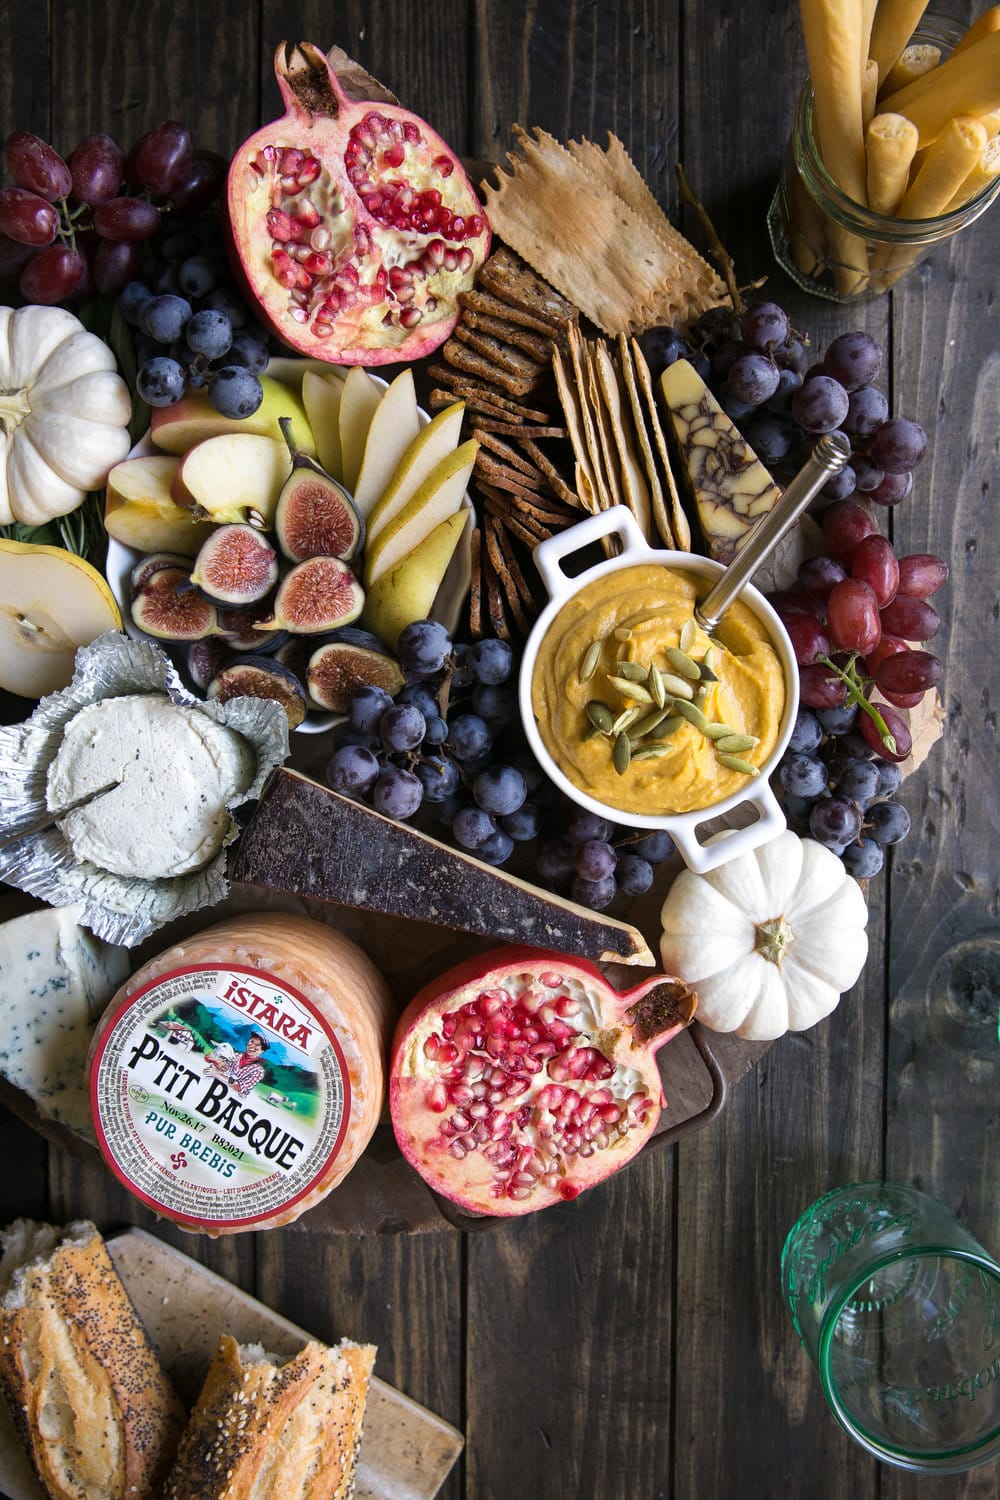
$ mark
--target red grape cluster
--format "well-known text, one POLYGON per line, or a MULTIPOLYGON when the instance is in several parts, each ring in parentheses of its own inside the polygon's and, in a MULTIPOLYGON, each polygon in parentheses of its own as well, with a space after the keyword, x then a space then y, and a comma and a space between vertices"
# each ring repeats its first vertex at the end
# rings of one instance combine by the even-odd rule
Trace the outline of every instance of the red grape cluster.
POLYGON ((116 294, 139 273, 143 244, 158 233, 164 209, 183 218, 194 214, 211 202, 221 188, 227 165, 214 153, 197 149, 191 130, 171 119, 140 137, 127 155, 113 138, 103 133, 88 136, 65 158, 40 137, 20 130, 6 137, 3 159, 15 185, 0 191, 0 281, 15 284, 28 302, 50 305, 60 303, 80 304, 95 293, 116 294))

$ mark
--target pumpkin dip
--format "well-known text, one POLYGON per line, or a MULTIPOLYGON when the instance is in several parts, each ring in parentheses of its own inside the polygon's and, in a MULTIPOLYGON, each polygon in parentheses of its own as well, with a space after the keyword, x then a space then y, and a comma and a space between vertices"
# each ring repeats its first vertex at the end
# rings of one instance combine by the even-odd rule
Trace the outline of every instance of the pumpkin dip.
POLYGON ((612 571, 585 585, 558 611, 540 643, 532 677, 532 707, 541 739, 558 768, 580 791, 612 809, 653 817, 709 808, 753 784, 750 768, 762 766, 775 747, 786 700, 782 666, 764 627, 746 604, 734 602, 712 638, 693 622, 693 609, 710 582, 675 568, 646 564, 612 571), (641 733, 643 720, 659 711, 642 680, 651 666, 678 684, 683 678, 666 653, 682 646, 689 666, 706 662, 717 680, 692 680, 684 705, 701 697, 700 712, 713 734, 725 725, 738 739, 734 747, 711 737, 685 717, 677 724, 676 704, 668 682, 664 696, 672 733, 641 733), (623 730, 607 731, 629 708, 642 708, 642 716, 626 726, 632 747, 619 745, 618 765, 632 748, 626 768, 616 769, 615 748, 623 730), (640 688, 634 697, 627 688, 630 677, 640 688), (745 772, 725 763, 735 760, 748 766, 745 772), (592 722, 595 715, 603 721, 604 732, 592 722))

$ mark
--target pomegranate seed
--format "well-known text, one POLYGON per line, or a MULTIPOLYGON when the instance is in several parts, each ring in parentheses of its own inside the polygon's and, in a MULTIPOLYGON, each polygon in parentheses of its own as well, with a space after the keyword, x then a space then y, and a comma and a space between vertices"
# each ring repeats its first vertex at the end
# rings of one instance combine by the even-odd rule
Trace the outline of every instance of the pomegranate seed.
POLYGON ((371 253, 373 243, 371 233, 365 225, 356 225, 354 229, 354 237, 356 249, 359 256, 364 257, 371 253))
POLYGON ((459 214, 452 217, 451 232, 451 237, 455 239, 460 239, 464 238, 465 232, 465 218, 459 214))
POLYGON ((430 263, 430 268, 438 268, 442 265, 447 247, 442 239, 433 239, 425 249, 424 261, 430 263))
POLYGON ((457 1024, 457 1018, 452 1015, 444 1015, 442 1022, 442 1033, 447 1038, 453 1037, 457 1024))
POLYGON ((269 231, 273 239, 284 242, 294 239, 295 233, 295 226, 289 215, 278 209, 272 209, 267 212, 266 220, 269 231))
POLYGON ((460 1140, 454 1140, 447 1149, 450 1155, 456 1159, 461 1160, 467 1155, 467 1148, 464 1142, 460 1140))
POLYGON ((447 237, 451 235, 452 215, 449 209, 443 207, 435 212, 435 226, 441 233, 447 237))
POLYGON ((303 306, 294 306, 291 310, 291 316, 293 320, 299 323, 307 323, 309 315, 307 309, 303 306))
POLYGON ((487 1017, 496 1014, 501 1011, 507 1011, 511 1004, 511 996, 505 991, 500 989, 484 991, 479 998, 479 1007, 482 1014, 487 1017))
POLYGON ((493 1088, 488 1091, 486 1097, 490 1104, 498 1104, 503 1102, 505 1098, 505 1091, 501 1088, 493 1088))
POLYGON ((318 251, 326 250, 331 245, 332 237, 330 230, 325 225, 320 225, 312 230, 308 242, 311 249, 318 251))
POLYGON ((438 1034, 432 1033, 425 1041, 423 1045, 423 1053, 426 1058, 431 1061, 436 1060, 441 1043, 441 1039, 438 1034))
POLYGON ((454 1043, 449 1041, 441 1044, 438 1055, 438 1059, 441 1064, 445 1066, 455 1062, 460 1055, 459 1049, 454 1043))
POLYGON ((579 1014, 579 1005, 577 1001, 568 995, 563 995, 556 1000, 555 1004, 558 1015, 564 1019, 571 1016, 575 1016, 579 1014))
POLYGON ((374 216, 378 216, 381 209, 383 200, 382 195, 377 191, 363 195, 362 201, 367 212, 374 216))
POLYGON ((562 1103, 564 1096, 567 1091, 554 1084, 543 1086, 536 1097, 536 1104, 543 1110, 555 1109, 562 1103))
POLYGON ((409 121, 403 123, 403 134, 406 141, 412 144, 420 143, 422 139, 419 129, 415 123, 409 121))
POLYGON ((453 1091, 452 1097, 456 1103, 466 1104, 468 1107, 467 1111, 470 1117, 476 1120, 486 1119, 490 1112, 489 1106, 484 1101, 473 1096, 469 1099, 455 1100, 455 1091, 453 1091))
POLYGON ((589 1081, 595 1081, 605 1079, 613 1076, 615 1070, 614 1065, 610 1060, 596 1053, 595 1060, 591 1062, 583 1076, 589 1081))
POLYGON ((450 271, 455 271, 458 267, 458 257, 456 252, 450 248, 447 248, 444 258, 444 269, 450 271))
POLYGON ((279 284, 286 288, 291 288, 295 286, 297 282, 298 274, 297 268, 290 267, 278 269, 275 274, 279 284))
POLYGON ((472 215, 466 221, 466 238, 477 238, 482 234, 485 228, 485 221, 480 215, 472 215))
MULTIPOLYGON (((448 1090, 448 1095, 452 1103, 462 1108, 473 1105, 475 1098, 471 1087, 463 1083, 457 1083, 448 1090)), ((474 1109, 470 1108, 468 1112, 474 1118, 474 1109)))
POLYGON ((369 152, 374 149, 376 143, 375 136, 369 124, 371 116, 367 116, 357 125, 352 129, 351 138, 361 147, 366 148, 369 152))
POLYGON ((403 286, 412 284, 412 276, 407 270, 400 266, 393 266, 390 271, 388 279, 390 287, 395 290, 403 286))
POLYGON ((302 186, 307 186, 319 178, 322 169, 320 161, 314 157, 308 157, 299 172, 298 179, 302 186))
POLYGON ((449 156, 442 155, 433 159, 431 165, 438 171, 441 176, 446 177, 450 176, 454 169, 454 162, 449 156))
POLYGON ((523 1201, 532 1196, 532 1187, 519 1187, 517 1188, 512 1188, 508 1190, 508 1195, 512 1200, 523 1201))
POLYGON ((306 270, 314 276, 323 276, 329 274, 332 266, 329 256, 313 251, 308 253, 303 263, 306 270))
POLYGON ((387 119, 381 112, 376 111, 372 111, 362 120, 362 125, 370 130, 375 135, 384 133, 388 128, 389 123, 387 119))
POLYGON ((451 1117, 451 1122, 455 1129, 459 1133, 464 1133, 471 1127, 471 1121, 467 1115, 461 1110, 457 1110, 451 1117))
POLYGON ((448 1102, 447 1093, 442 1083, 434 1083, 426 1093, 426 1101, 429 1109, 438 1113, 442 1112, 447 1108, 448 1102))
POLYGON ((472 251, 465 245, 458 254, 458 267, 463 273, 467 273, 471 270, 474 263, 474 257, 472 251))
POLYGON ((383 152, 383 161, 386 166, 392 168, 397 168, 401 166, 405 158, 405 151, 403 145, 397 141, 383 152))
POLYGON ((360 164, 354 164, 349 167, 347 171, 347 178, 361 195, 365 186, 372 187, 366 167, 360 164))

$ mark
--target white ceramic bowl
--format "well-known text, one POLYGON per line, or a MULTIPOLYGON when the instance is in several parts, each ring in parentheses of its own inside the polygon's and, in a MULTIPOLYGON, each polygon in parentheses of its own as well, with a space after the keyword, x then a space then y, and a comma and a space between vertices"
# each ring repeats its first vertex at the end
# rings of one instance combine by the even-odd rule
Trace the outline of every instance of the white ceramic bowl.
POLYGON ((770 840, 786 829, 786 820, 768 780, 788 745, 798 707, 798 671, 790 640, 778 616, 756 589, 749 585, 740 596, 764 627, 781 663, 785 681, 785 703, 775 748, 760 768, 760 776, 734 794, 706 808, 683 814, 643 815, 624 811, 585 794, 562 772, 547 749, 538 730, 532 706, 532 681, 539 647, 555 616, 582 587, 605 575, 638 565, 657 563, 712 581, 724 570, 721 564, 692 554, 650 548, 630 511, 620 506, 591 517, 540 544, 532 555, 550 599, 532 630, 523 653, 519 678, 519 703, 524 729, 532 751, 549 778, 577 805, 617 823, 646 830, 665 830, 670 834, 688 867, 702 874, 770 840), (620 538, 621 553, 570 578, 564 570, 564 562, 586 547, 612 535, 620 538), (755 813, 755 820, 742 826, 711 832, 704 842, 699 838, 699 828, 739 808, 755 813))

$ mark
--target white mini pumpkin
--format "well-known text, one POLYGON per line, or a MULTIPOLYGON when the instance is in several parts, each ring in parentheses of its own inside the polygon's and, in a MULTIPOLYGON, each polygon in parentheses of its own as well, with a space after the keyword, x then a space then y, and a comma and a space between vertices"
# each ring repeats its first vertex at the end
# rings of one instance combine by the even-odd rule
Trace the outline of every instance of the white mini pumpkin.
POLYGON ((114 355, 102 340, 85 329, 77 317, 62 308, 30 305, 15 310, 0 306, 0 526, 16 521, 37 526, 78 508, 88 491, 102 487, 110 469, 128 453, 131 401, 127 385, 117 373, 114 355))
POLYGON ((842 993, 855 983, 867 959, 867 907, 861 889, 831 850, 788 831, 754 851, 739 856, 704 876, 685 871, 675 879, 662 908, 661 952, 664 969, 691 984, 698 993, 698 1020, 709 1028, 754 1040, 768 1040, 813 1026, 835 1008, 842 993))

